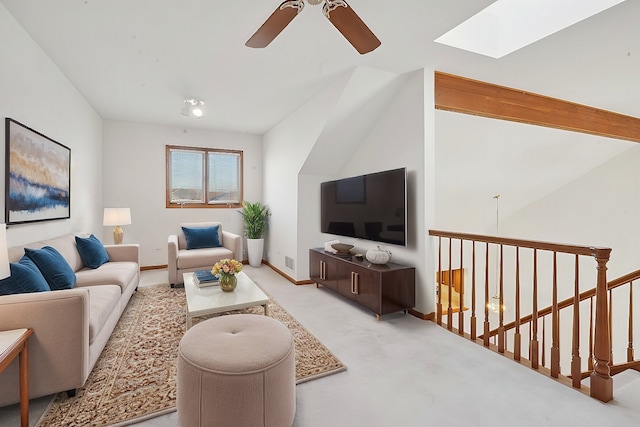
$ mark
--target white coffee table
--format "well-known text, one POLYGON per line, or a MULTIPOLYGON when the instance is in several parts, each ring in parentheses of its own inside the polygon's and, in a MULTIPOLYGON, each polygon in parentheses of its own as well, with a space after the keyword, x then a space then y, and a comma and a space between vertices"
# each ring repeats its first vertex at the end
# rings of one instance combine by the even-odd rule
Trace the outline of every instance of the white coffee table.
POLYGON ((268 310, 267 306, 269 298, 244 272, 237 273, 237 285, 234 291, 230 292, 225 292, 221 290, 219 285, 204 287, 198 287, 195 283, 193 277, 193 273, 184 273, 183 276, 187 302, 186 313, 186 326, 188 330, 192 325, 192 321, 194 317, 213 314, 260 305, 264 307, 264 314, 268 316, 268 310))

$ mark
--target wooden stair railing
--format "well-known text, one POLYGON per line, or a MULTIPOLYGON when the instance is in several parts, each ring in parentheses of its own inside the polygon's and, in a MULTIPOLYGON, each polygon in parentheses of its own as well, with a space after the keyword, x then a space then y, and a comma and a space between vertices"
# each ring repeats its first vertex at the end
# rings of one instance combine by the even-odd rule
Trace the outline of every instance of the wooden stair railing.
MULTIPOLYGON (((590 323, 590 335, 588 367, 591 372, 589 392, 592 397, 608 403, 613 397, 613 382, 610 374, 611 350, 609 299, 606 274, 611 248, 574 245, 434 230, 429 230, 429 236, 438 237, 437 272, 450 271, 456 268, 468 268, 471 276, 471 311, 469 319, 465 319, 465 311, 459 310, 457 314, 457 332, 485 346, 519 361, 523 358, 521 346, 528 345, 528 363, 532 368, 547 373, 551 378, 572 377, 572 386, 583 390, 579 380, 582 370, 582 364, 580 340, 580 298, 592 298, 596 317, 590 323), (574 306, 572 333, 571 356, 571 376, 561 376, 560 311, 563 306, 574 306), (551 319, 550 369, 544 368, 546 351, 545 331, 542 332, 542 348, 539 339, 538 322, 547 316, 551 319), (585 274, 579 261, 585 257, 595 261, 595 269, 586 280, 580 276, 585 274), (477 298, 479 294, 484 300, 482 324, 483 334, 477 335, 477 307, 483 302, 477 298), (592 297, 580 294, 581 280, 588 283, 596 283, 592 297), (529 277, 524 279, 520 275, 528 273, 522 264, 524 248, 530 252, 529 277), (515 315, 512 322, 505 323, 505 308, 512 304, 515 315), (522 339, 520 328, 529 324, 529 340, 525 343, 522 339), (571 272, 564 268, 568 254, 573 259, 571 272), (493 309, 497 311, 497 328, 492 326, 493 309), (550 301, 550 307, 541 310, 537 307, 544 301, 550 301), (496 293, 490 298, 490 282, 495 282, 496 293), (507 344, 508 331, 513 331, 513 344, 507 344), (572 294, 571 298, 559 301, 559 294, 572 294), (508 262, 505 247, 513 254, 512 262, 508 262), (496 270, 492 281, 491 268, 493 260, 496 270), (513 274, 513 280, 505 280, 505 274, 513 274), (531 313, 526 316, 520 315, 523 308, 531 313), (573 286, 565 285, 571 275, 573 286), (513 283, 514 287, 505 289, 505 283, 513 283), (505 290, 509 295, 508 304, 505 300, 505 290), (465 331, 468 320, 470 335, 465 331), (492 261, 491 254, 494 249, 496 253, 492 261), (559 255, 563 257, 562 264, 558 260, 559 255), (542 367, 539 361, 542 354, 542 367), (528 300, 526 305, 521 300, 528 300), (543 260, 550 257, 550 261, 543 260)), ((442 292, 439 292, 436 304, 436 323, 443 325, 442 292)), ((453 330, 454 320, 452 306, 446 309, 446 328, 453 330)), ((460 301, 465 301, 464 296, 467 291, 463 286, 460 292, 460 301)), ((439 283, 448 282, 450 288, 453 281, 440 279, 439 283)))

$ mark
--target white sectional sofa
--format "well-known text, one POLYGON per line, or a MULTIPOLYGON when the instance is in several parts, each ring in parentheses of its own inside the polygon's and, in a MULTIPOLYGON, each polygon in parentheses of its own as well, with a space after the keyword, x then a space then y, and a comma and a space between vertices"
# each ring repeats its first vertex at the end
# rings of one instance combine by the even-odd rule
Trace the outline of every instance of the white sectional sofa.
MULTIPOLYGON (((34 333, 29 340, 29 396, 33 398, 64 391, 73 392, 84 384, 131 297, 137 288, 140 276, 139 245, 104 245, 110 260, 96 269, 86 268, 76 246, 75 235, 68 234, 62 236, 9 249, 9 261, 16 263, 23 257, 25 247, 37 249, 47 246, 55 248, 67 261, 76 274, 76 285, 71 289, 0 296, 0 330, 24 328, 33 328, 34 333)), ((19 401, 18 363, 17 358, 0 376, 0 407, 19 401)))

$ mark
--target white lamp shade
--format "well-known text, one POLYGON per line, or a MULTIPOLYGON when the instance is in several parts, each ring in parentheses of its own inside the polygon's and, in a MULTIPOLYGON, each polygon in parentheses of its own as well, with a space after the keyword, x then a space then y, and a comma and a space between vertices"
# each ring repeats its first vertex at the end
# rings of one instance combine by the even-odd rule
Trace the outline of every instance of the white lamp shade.
POLYGON ((6 233, 6 224, 0 224, 0 279, 6 278, 10 276, 10 269, 8 257, 6 233))
POLYGON ((130 208, 104 208, 103 226, 116 226, 127 225, 131 224, 131 217, 130 208))

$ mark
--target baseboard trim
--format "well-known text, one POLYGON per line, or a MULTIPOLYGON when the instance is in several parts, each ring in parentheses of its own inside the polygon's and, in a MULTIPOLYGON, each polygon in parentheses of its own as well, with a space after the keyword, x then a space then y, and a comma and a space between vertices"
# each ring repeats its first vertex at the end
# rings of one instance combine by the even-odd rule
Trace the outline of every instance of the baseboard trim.
POLYGON ((168 267, 168 265, 155 265, 153 266, 141 266, 140 269, 142 271, 152 270, 161 269, 167 269, 168 267))
POLYGON ((291 283, 295 285, 304 285, 315 284, 315 282, 310 280, 297 281, 267 261, 263 260, 263 264, 267 266, 277 273, 283 277, 291 283))
POLYGON ((429 321, 434 321, 435 319, 435 312, 433 312, 425 314, 413 309, 408 309, 408 313, 422 320, 429 321))

